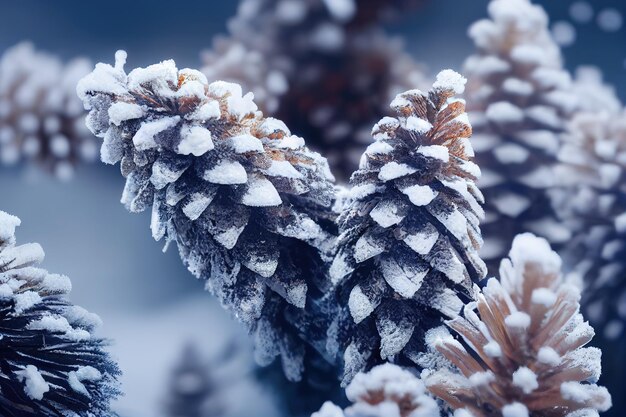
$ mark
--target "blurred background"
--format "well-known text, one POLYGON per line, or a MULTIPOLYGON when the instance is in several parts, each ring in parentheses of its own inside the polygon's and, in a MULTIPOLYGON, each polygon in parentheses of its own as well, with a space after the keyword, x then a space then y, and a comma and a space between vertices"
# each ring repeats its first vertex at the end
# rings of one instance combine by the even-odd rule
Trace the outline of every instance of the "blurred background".
MULTIPOLYGON (((201 385, 223 416, 279 416, 279 411, 269 389, 256 383, 250 345, 239 326, 222 310, 183 267, 174 247, 162 255, 160 244, 153 241, 149 231, 149 213, 129 215, 119 201, 124 181, 116 167, 92 164, 78 167, 74 180, 67 182, 15 168, 0 168, 0 209, 19 216, 23 220, 18 232, 18 241, 42 243, 47 255, 45 265, 50 271, 67 274, 73 281, 73 300, 104 318, 103 335, 115 341, 112 349, 124 372, 122 380, 125 395, 115 406, 122 417, 156 417, 168 415, 168 397, 173 391, 172 381, 184 358, 198 357, 192 366, 209 370, 218 383, 186 378, 179 388, 193 390, 201 385)), ((211 47, 213 36, 226 32, 227 19, 236 13, 237 2, 188 0, 178 4, 171 2, 110 0, 105 2, 22 0, 18 2, 3 1, 0 7, 0 52, 22 40, 30 40, 39 48, 68 59, 83 55, 95 62, 112 62, 116 49, 126 49, 130 68, 146 65, 172 57, 180 67, 200 67, 200 51, 211 47)), ((568 69, 590 64, 602 68, 606 81, 615 86, 622 100, 626 99, 626 3, 622 0, 595 0, 589 3, 567 0, 540 0, 550 14, 555 36, 562 45, 568 69)), ((445 67, 460 69, 463 61, 474 49, 466 33, 469 24, 486 15, 487 0, 436 0, 388 25, 388 30, 405 38, 407 52, 434 72, 445 67)), ((614 392, 613 396, 623 396, 624 392, 614 392)))

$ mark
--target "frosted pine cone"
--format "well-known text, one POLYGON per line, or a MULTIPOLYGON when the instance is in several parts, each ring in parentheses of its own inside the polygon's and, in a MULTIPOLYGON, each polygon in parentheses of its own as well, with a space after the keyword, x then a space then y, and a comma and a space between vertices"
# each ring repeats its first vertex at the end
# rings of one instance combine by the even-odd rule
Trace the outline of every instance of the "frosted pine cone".
POLYGON ((24 162, 33 161, 62 179, 70 179, 75 165, 82 161, 95 161, 97 157, 97 148, 95 140, 84 125, 84 110, 75 93, 75 86, 79 79, 91 71, 91 63, 84 59, 77 59, 64 64, 54 56, 35 51, 30 43, 22 43, 6 51, 0 59, 0 164, 9 165, 24 162))
POLYGON ((439 405, 427 392, 423 382, 410 372, 392 364, 384 364, 376 367, 367 373, 359 373, 346 388, 346 395, 353 405, 344 410, 329 402, 325 403, 320 411, 311 415, 314 417, 440 417, 439 405))
POLYGON ((561 163, 556 170, 563 184, 552 193, 555 207, 565 223, 574 231, 574 238, 568 243, 563 251, 568 268, 581 277, 585 286, 582 303, 587 315, 595 326, 603 326, 604 336, 610 339, 618 338, 623 332, 626 310, 626 112, 619 113, 580 113, 571 121, 559 155, 561 163))
POLYGON ((594 332, 579 312, 579 289, 563 282, 561 275, 561 259, 550 247, 547 241, 529 234, 516 236, 508 259, 503 260, 500 270, 500 282, 493 277, 477 296, 477 302, 466 305, 463 316, 450 321, 446 324, 461 336, 463 342, 457 340, 443 329, 432 331, 429 338, 435 348, 453 364, 454 370, 439 370, 425 378, 425 383, 431 392, 446 402, 455 412, 454 417, 495 417, 540 416, 562 417, 597 416, 599 411, 606 411, 611 405, 611 397, 605 388, 596 385, 601 369, 599 349, 584 346, 592 339, 594 332))
POLYGON ((285 317, 303 315, 307 297, 315 295, 325 284, 324 261, 332 251, 332 219, 333 179, 325 159, 305 147, 303 138, 292 135, 280 120, 262 118, 250 94, 242 95, 241 86, 224 82, 209 83, 200 72, 188 69, 178 70, 172 60, 134 70, 127 75, 123 69, 125 52, 116 53, 116 67, 98 63, 94 72, 81 80, 77 89, 89 110, 88 125, 95 134, 103 138, 102 159, 109 164, 121 161, 122 173, 127 179, 122 201, 134 213, 152 207, 152 233, 156 240, 176 241, 184 263, 195 276, 207 280, 207 288, 256 335, 258 360, 265 365, 281 353, 286 374, 292 380, 299 380, 303 366, 304 345, 285 317))
POLYGON ((385 106, 395 95, 405 90, 422 86, 424 78, 421 70, 403 50, 402 42, 363 24, 364 15, 376 15, 387 2, 371 1, 376 7, 347 7, 352 2, 315 0, 305 1, 248 0, 241 3, 237 16, 230 22, 231 39, 216 39, 213 51, 204 54, 205 64, 203 71, 209 79, 222 79, 240 84, 247 90, 255 92, 261 111, 285 121, 295 133, 307 137, 311 147, 324 153, 340 179, 346 180, 357 167, 359 158, 369 140, 370 127, 388 112, 385 106))
POLYGON ((476 161, 483 173, 479 186, 485 195, 486 220, 482 226, 485 243, 481 256, 487 261, 491 273, 495 273, 499 262, 504 256, 514 236, 525 231, 530 231, 547 238, 552 244, 562 244, 570 238, 570 231, 557 220, 551 208, 546 191, 555 185, 554 165, 559 147, 559 135, 565 129, 565 121, 576 105, 576 98, 571 91, 571 78, 563 68, 559 47, 552 39, 548 27, 548 17, 543 9, 527 0, 492 0, 489 6, 490 19, 481 20, 471 27, 469 32, 479 51, 467 60, 465 67, 468 78, 468 110, 475 134, 476 161))
POLYGON ((71 304, 66 297, 71 289, 71 283, 67 277, 51 274, 37 267, 44 257, 43 249, 37 244, 16 245, 15 229, 20 223, 19 219, 0 211, 0 324, 2 336, 0 340, 0 362, 2 370, 0 381, 0 415, 10 417, 84 416, 89 417, 109 416, 109 401, 118 395, 116 380, 119 373, 117 366, 103 349, 107 343, 92 334, 101 321, 97 316, 71 304))
POLYGON ((448 70, 441 73, 429 94, 414 90, 398 95, 391 105, 397 114, 396 118, 384 118, 373 129, 374 142, 366 151, 359 170, 352 177, 351 201, 339 219, 340 228, 339 249, 330 270, 342 310, 329 330, 329 348, 332 354, 344 353, 344 385, 358 372, 388 360, 413 362, 423 346, 423 332, 439 325, 443 317, 454 317, 462 307, 461 296, 471 294, 472 283, 485 277, 486 267, 477 254, 481 244, 479 221, 483 214, 481 206, 482 196, 474 183, 480 174, 479 168, 469 160, 473 153, 469 140, 472 130, 467 119, 464 102, 452 96, 463 92, 465 80, 458 73, 448 70))

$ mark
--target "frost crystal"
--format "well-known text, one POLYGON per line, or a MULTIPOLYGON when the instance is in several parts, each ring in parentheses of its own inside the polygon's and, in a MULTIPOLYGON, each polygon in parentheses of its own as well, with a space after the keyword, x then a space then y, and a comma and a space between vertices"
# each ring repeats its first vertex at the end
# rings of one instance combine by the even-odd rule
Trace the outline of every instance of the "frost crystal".
POLYGON ((353 404, 344 410, 329 402, 325 403, 320 411, 312 415, 312 417, 440 417, 439 405, 427 392, 423 382, 410 372, 392 364, 384 364, 376 367, 367 373, 359 373, 346 388, 346 395, 353 404))
POLYGON ((37 266, 44 258, 43 248, 36 244, 16 245, 15 228, 21 223, 18 218, 0 211, 0 325, 2 329, 2 337, 0 361, 3 369, 0 381, 0 414, 4 416, 85 416, 102 417, 110 415, 109 402, 119 394, 116 380, 119 373, 117 366, 103 349, 107 343, 93 334, 100 320, 79 307, 71 305, 67 298, 71 285, 66 277, 50 274, 37 266))
POLYGON ((455 411, 455 416, 489 417, 494 416, 560 416, 597 415, 611 407, 611 397, 605 388, 596 385, 601 370, 599 349, 584 346, 593 338, 594 331, 583 319, 579 311, 580 292, 561 278, 561 259, 550 247, 547 241, 530 234, 516 236, 508 259, 502 261, 500 269, 500 281, 491 278, 481 292, 477 288, 477 302, 466 305, 463 316, 447 321, 446 325, 460 336, 463 343, 440 330, 437 337, 430 338, 431 348, 439 352, 454 365, 453 369, 442 369, 425 372, 425 382, 429 390, 455 411), (507 318, 523 316, 527 318, 523 326, 511 326, 507 318), (499 355, 493 355, 493 346, 499 346, 499 355))
POLYGON ((209 79, 222 79, 240 84, 253 93, 263 113, 284 120, 293 132, 306 137, 310 146, 326 155, 339 179, 346 181, 358 165, 359 158, 370 139, 369 132, 373 123, 388 112, 386 104, 399 92, 425 84, 422 70, 404 50, 402 42, 381 32, 375 23, 393 11, 402 11, 418 5, 423 0, 312 0, 308 1, 280 0, 243 0, 236 15, 229 23, 229 37, 219 37, 214 41, 212 50, 205 52, 203 56, 205 66, 201 69, 209 79))
POLYGON ((543 9, 527 0, 491 0, 489 7, 489 19, 480 20, 470 28, 469 33, 477 48, 477 52, 468 58, 465 65, 468 81, 467 94, 468 110, 474 129, 474 146, 476 150, 476 162, 486 174, 478 184, 485 195, 486 218, 482 228, 485 246, 481 255, 487 262, 491 274, 495 274, 500 260, 504 257, 511 241, 516 234, 529 231, 545 237, 554 245, 564 244, 571 236, 569 230, 559 222, 551 208, 547 193, 554 184, 553 168, 556 162, 559 138, 565 127, 565 120, 579 104, 569 75, 563 68, 560 51, 550 34, 547 15, 543 9))
POLYGON ((8 165, 33 161, 62 180, 70 179, 75 165, 81 161, 93 161, 97 159, 97 143, 84 125, 84 110, 74 91, 77 81, 91 70, 91 63, 85 59, 76 59, 65 64, 56 57, 37 51, 28 43, 21 43, 7 50, 0 59, 0 165, 8 165))
POLYGON ((558 177, 562 179, 558 187, 552 191, 553 204, 562 219, 574 232, 574 236, 562 251, 568 268, 583 279, 585 286, 582 303, 588 317, 595 326, 605 326, 602 335, 610 339, 618 338, 622 331, 617 331, 626 321, 626 250, 626 229, 624 220, 626 211, 626 190, 623 185, 626 180, 626 114, 624 110, 612 111, 612 106, 581 112, 570 121, 559 154, 560 163, 557 168, 558 177))
POLYGON ((480 172, 470 160, 471 148, 469 141, 471 127, 463 116, 465 111, 464 102, 452 99, 456 91, 461 91, 464 80, 460 75, 447 71, 440 74, 434 88, 427 94, 415 89, 399 95, 392 103, 397 119, 386 118, 376 125, 372 134, 378 143, 382 143, 391 150, 382 154, 368 150, 362 159, 360 168, 352 177, 352 199, 339 218, 340 232, 338 252, 329 271, 342 310, 333 320, 342 331, 328 336, 340 349, 344 365, 344 384, 350 381, 357 372, 390 359, 414 361, 423 346, 423 336, 428 329, 438 326, 442 317, 455 316, 462 304, 458 296, 471 294, 472 283, 485 277, 485 266, 478 256, 481 240, 478 224, 483 214, 481 208, 482 196, 474 184, 480 172), (420 119, 432 127, 420 133, 405 126, 410 118, 420 119))
POLYGON ((325 159, 305 147, 303 139, 292 135, 283 122, 260 116, 251 93, 243 94, 241 86, 221 81, 208 83, 203 73, 188 69, 178 70, 172 60, 125 73, 119 56, 115 67, 101 64, 78 84, 78 92, 89 111, 88 126, 98 136, 103 137, 102 158, 107 163, 121 162, 121 170, 127 181, 122 200, 131 212, 152 208, 152 231, 155 239, 176 242, 185 265, 196 277, 207 280, 207 288, 256 335, 258 360, 266 364, 280 354, 288 378, 298 380, 303 372, 305 347, 295 327, 306 326, 305 309, 315 307, 306 300, 324 288, 325 264, 331 254, 332 228, 333 179, 325 159), (136 107, 119 118, 119 125, 110 119, 111 110, 118 103, 128 103, 136 107))

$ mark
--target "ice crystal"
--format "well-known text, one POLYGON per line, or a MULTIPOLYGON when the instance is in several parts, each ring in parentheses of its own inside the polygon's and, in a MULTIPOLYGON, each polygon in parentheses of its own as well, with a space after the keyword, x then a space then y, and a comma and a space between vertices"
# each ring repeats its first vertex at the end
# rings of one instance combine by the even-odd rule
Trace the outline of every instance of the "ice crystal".
POLYGON ((68 301, 67 296, 71 289, 71 283, 67 277, 50 273, 36 266, 43 260, 44 252, 39 244, 16 245, 15 228, 21 223, 18 218, 0 211, 0 318, 2 333, 0 346, 2 369, 0 381, 0 414, 7 417, 76 416, 109 416, 109 401, 118 395, 116 379, 119 373, 117 366, 103 349, 107 343, 93 334, 100 323, 100 319, 68 301))
POLYGON ((293 380, 300 379, 303 370, 305 347, 293 325, 303 326, 304 307, 314 307, 306 300, 325 286, 324 262, 332 250, 332 228, 333 178, 325 159, 306 148, 302 138, 292 135, 282 121, 261 117, 251 93, 243 94, 241 86, 221 81, 209 83, 202 73, 189 69, 178 70, 172 60, 127 72, 123 70, 126 54, 118 51, 115 66, 100 64, 78 84, 78 92, 89 110, 88 127, 103 139, 102 160, 109 163, 121 162, 121 169, 126 181, 122 201, 132 213, 152 208, 152 231, 155 239, 176 242, 185 265, 196 277, 207 280, 207 287, 257 338, 257 359, 265 365, 281 354, 286 375, 293 380))
POLYGON ((462 306, 460 296, 471 294, 472 282, 483 279, 486 267, 478 256, 481 240, 478 224, 483 214, 481 206, 482 196, 474 184, 481 172, 471 160, 472 148, 469 140, 472 130, 467 120, 464 102, 453 97, 463 91, 465 79, 450 70, 441 72, 433 88, 428 94, 415 89, 398 95, 391 105, 397 116, 384 118, 374 127, 372 134, 376 142, 366 150, 359 169, 351 179, 351 199, 339 219, 340 231, 338 253, 330 269, 330 274, 341 309, 329 331, 330 354, 343 356, 345 385, 358 372, 386 360, 415 360, 423 345, 423 335, 428 329, 438 326, 442 318, 455 316, 462 306), (388 148, 380 154, 381 144, 388 148))
POLYGON ((547 241, 530 234, 522 234, 515 238, 508 259, 503 260, 500 269, 500 281, 491 278, 481 292, 477 288, 477 301, 466 305, 463 316, 447 321, 447 326, 460 336, 461 340, 455 339, 451 334, 439 329, 429 336, 432 347, 441 353, 455 368, 425 372, 425 382, 429 390, 455 411, 454 417, 531 416, 597 416, 599 411, 606 411, 611 405, 611 398, 606 389, 595 385, 601 373, 600 349, 585 347, 595 333, 579 312, 580 291, 564 281, 561 275, 561 259, 550 247, 547 241))

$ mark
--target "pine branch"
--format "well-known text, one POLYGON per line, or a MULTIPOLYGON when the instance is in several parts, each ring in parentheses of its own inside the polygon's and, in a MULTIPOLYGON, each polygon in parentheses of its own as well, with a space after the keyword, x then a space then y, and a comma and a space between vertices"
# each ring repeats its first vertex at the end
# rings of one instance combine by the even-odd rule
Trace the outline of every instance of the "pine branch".
POLYGON ((72 286, 67 277, 50 273, 37 267, 44 257, 43 249, 37 244, 16 245, 15 229, 20 223, 20 219, 0 211, 0 324, 2 335, 0 342, 0 366, 2 374, 0 381, 0 415, 7 417, 63 417, 72 415, 103 417, 111 415, 108 403, 119 395, 116 380, 120 373, 116 365, 104 350, 107 343, 94 335, 94 329, 100 325, 100 319, 82 308, 71 304, 67 298, 72 286))

